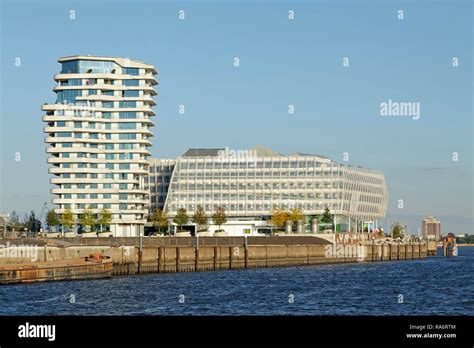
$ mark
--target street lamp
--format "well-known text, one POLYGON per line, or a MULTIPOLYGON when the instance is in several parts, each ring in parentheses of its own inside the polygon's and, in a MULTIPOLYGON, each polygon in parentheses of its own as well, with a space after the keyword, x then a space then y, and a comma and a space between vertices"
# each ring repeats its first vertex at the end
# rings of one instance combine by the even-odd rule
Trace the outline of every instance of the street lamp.
POLYGON ((6 239, 7 235, 7 220, 9 220, 10 215, 8 212, 5 216, 4 221, 4 236, 6 239))

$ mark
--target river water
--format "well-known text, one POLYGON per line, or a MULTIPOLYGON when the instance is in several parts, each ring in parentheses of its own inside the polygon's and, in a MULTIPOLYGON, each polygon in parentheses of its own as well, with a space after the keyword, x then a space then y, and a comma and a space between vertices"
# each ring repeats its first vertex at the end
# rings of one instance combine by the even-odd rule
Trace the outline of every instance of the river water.
POLYGON ((474 247, 461 247, 457 258, 445 258, 440 256, 419 260, 260 269, 179 273, 157 274, 117 277, 101 280, 70 281, 0 286, 0 315, 470 315, 474 315, 474 247))

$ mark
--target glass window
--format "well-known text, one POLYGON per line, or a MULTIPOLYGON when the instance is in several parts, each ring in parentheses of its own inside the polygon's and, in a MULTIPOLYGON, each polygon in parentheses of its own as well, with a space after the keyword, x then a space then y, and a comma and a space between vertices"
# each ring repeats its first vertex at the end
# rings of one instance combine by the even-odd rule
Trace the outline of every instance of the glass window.
POLYGON ((122 108, 135 108, 136 106, 136 101, 120 101, 119 103, 119 107, 122 108))
POLYGON ((123 97, 139 97, 139 91, 137 90, 130 90, 126 91, 123 91, 123 97))
POLYGON ((124 134, 119 134, 119 139, 123 140, 132 139, 136 139, 136 134, 134 133, 122 133, 124 134))
POLYGON ((102 102, 102 107, 105 108, 114 108, 114 102, 102 102))
POLYGON ((62 91, 58 91, 57 94, 57 98, 56 103, 76 103, 76 98, 83 95, 81 90, 64 90, 62 91))
POLYGON ((71 60, 73 61, 62 62, 62 68, 61 73, 111 73, 116 67, 114 62, 107 61, 85 60, 71 60))
POLYGON ((128 86, 139 86, 139 80, 123 80, 123 85, 128 86))
POLYGON ((119 123, 119 129, 136 129, 136 123, 119 123))
POLYGON ((65 126, 65 121, 57 121, 56 123, 56 127, 65 127, 66 125, 65 126))
POLYGON ((78 86, 82 85, 82 80, 80 79, 69 79, 68 82, 68 86, 78 86))
POLYGON ((119 149, 133 149, 134 144, 119 144, 119 149))
POLYGON ((123 74, 126 74, 135 76, 139 75, 139 69, 137 68, 123 68, 123 74))
POLYGON ((119 118, 122 119, 132 119, 137 118, 136 112, 119 112, 119 118))

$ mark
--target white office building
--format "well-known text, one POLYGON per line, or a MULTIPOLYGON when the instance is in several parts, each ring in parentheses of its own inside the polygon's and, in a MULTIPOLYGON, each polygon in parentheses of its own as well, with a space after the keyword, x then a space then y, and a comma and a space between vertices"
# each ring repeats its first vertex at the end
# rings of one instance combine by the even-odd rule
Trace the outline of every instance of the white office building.
POLYGON ((268 220, 273 209, 279 208, 290 209, 299 207, 306 217, 305 230, 309 232, 312 218, 323 213, 327 206, 334 217, 334 223, 338 231, 349 231, 360 232, 374 228, 377 220, 385 217, 388 200, 388 192, 383 172, 344 165, 335 162, 323 156, 297 153, 285 156, 262 147, 257 147, 253 150, 241 151, 230 151, 226 149, 190 149, 176 159, 150 159, 150 177, 145 179, 146 186, 150 191, 150 211, 157 209, 166 210, 170 216, 174 216, 179 208, 186 208, 190 216, 200 204, 210 217, 219 206, 225 209, 231 225, 238 221, 247 222, 268 220))

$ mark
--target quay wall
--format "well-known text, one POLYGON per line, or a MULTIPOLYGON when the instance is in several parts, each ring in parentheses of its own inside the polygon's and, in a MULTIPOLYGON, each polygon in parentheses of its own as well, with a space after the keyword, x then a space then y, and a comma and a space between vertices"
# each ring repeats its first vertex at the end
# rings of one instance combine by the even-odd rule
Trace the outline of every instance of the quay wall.
POLYGON ((178 272, 254 268, 357 262, 395 261, 426 258, 428 254, 428 247, 426 243, 394 244, 378 244, 367 242, 363 244, 334 244, 312 237, 298 240, 282 237, 249 237, 246 241, 239 237, 200 237, 198 242, 195 237, 181 237, 177 238, 145 238, 140 242, 138 238, 75 238, 48 240, 36 246, 37 252, 34 261, 23 249, 13 252, 13 248, 21 248, 21 245, 9 246, 10 252, 6 252, 5 247, 0 255, 0 264, 11 264, 58 261, 82 258, 87 256, 99 254, 110 257, 113 262, 113 275, 123 275, 145 273, 178 272))

